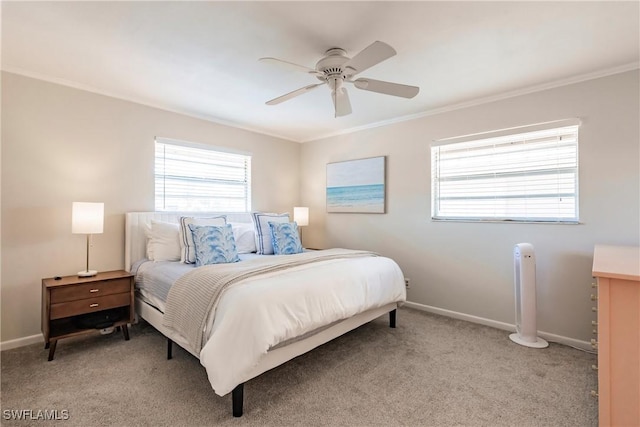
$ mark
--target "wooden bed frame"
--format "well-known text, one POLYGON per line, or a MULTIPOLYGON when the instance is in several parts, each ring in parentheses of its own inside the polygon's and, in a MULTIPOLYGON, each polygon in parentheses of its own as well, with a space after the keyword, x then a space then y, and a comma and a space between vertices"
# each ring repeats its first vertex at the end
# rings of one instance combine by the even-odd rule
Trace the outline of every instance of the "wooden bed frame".
MULTIPOLYGON (((232 392, 232 412, 234 417, 240 417, 243 413, 243 391, 245 382, 267 371, 284 363, 385 314, 389 314, 390 327, 395 328, 397 303, 392 303, 381 307, 364 312, 334 324, 330 327, 322 330, 305 338, 271 350, 261 359, 259 363, 232 392)), ((227 222, 251 223, 251 215, 246 213, 140 212, 126 213, 125 224, 125 266, 128 272, 135 261, 145 258, 146 250, 146 241, 145 226, 152 220, 178 223, 181 216, 195 216, 199 217, 216 216, 223 214, 227 216, 227 222)), ((172 358, 172 346, 174 342, 186 349, 186 345, 181 338, 176 336, 163 326, 163 313, 140 298, 136 298, 135 306, 136 314, 141 317, 168 338, 167 355, 168 360, 172 358)), ((196 358, 200 356, 191 352, 196 358)))

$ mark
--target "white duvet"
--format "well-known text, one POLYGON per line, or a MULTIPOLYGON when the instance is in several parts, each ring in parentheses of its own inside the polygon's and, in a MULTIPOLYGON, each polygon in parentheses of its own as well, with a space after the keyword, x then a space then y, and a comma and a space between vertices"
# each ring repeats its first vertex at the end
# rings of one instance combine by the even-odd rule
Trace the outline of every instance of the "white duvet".
POLYGON ((208 331, 209 337, 200 354, 200 361, 206 369, 209 380, 216 394, 223 396, 248 379, 251 372, 268 350, 278 344, 332 323, 387 304, 407 300, 402 271, 392 259, 381 257, 356 258, 326 261, 302 266, 284 272, 270 273, 242 281, 225 290, 213 318, 213 323, 208 331))

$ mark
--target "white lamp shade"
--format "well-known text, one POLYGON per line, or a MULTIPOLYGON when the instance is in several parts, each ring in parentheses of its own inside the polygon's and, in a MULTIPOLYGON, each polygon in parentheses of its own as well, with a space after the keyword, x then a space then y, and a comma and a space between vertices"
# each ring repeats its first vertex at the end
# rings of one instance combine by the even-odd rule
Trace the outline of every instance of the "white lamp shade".
POLYGON ((297 224, 299 226, 308 226, 309 222, 309 208, 307 207, 294 207, 294 220, 297 224))
POLYGON ((103 233, 104 213, 104 203, 73 202, 72 209, 72 234, 96 234, 103 233))

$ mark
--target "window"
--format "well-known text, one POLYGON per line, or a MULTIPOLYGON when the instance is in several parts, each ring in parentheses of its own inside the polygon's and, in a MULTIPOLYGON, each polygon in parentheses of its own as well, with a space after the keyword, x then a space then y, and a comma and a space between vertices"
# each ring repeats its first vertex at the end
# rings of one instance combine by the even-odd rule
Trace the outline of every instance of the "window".
POLYGON ((155 143, 155 206, 157 211, 197 211, 220 212, 247 212, 251 210, 251 156, 249 155, 220 151, 212 147, 185 143, 164 139, 157 139, 155 143))
POLYGON ((538 126, 529 127, 529 132, 514 133, 513 129, 507 132, 493 133, 492 137, 479 139, 478 135, 437 142, 431 147, 432 173, 432 218, 436 220, 473 220, 541 222, 565 222, 574 223, 578 221, 578 120, 562 121, 565 126, 543 129, 538 126))

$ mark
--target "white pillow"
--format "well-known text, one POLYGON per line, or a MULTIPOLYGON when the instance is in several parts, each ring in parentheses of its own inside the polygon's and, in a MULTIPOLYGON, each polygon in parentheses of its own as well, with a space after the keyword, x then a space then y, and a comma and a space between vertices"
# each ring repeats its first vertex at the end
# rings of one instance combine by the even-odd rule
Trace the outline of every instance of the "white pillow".
POLYGON ((179 225, 174 223, 169 223, 151 220, 151 224, 146 226, 146 234, 148 239, 147 244, 147 259, 154 261, 176 261, 180 260, 181 252, 179 233, 179 225))
POLYGON ((226 225, 226 216, 222 215, 220 216, 206 218, 184 217, 180 217, 180 244, 182 249, 181 252, 180 261, 188 264, 192 264, 196 262, 195 250, 195 246, 192 234, 188 224, 203 226, 222 226, 226 225))
POLYGON ((256 212, 251 213, 255 228, 255 239, 257 254, 264 254, 266 255, 274 253, 271 238, 271 231, 268 222, 286 223, 290 222, 288 213, 280 214, 256 212))
POLYGON ((256 252, 255 235, 255 231, 254 227, 252 223, 231 223, 232 227, 237 250, 238 253, 251 253, 256 252))

